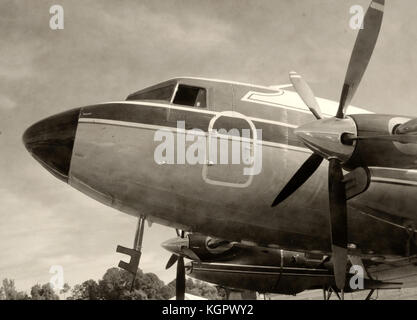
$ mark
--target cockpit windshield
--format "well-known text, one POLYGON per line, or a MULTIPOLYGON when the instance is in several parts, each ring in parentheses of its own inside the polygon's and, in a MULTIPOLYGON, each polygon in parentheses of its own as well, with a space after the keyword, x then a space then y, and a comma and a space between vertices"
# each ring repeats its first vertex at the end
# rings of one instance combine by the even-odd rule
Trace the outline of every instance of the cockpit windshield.
POLYGON ((171 81, 159 84, 136 92, 128 96, 126 100, 147 100, 172 103, 172 104, 177 105, 201 108, 207 108, 207 92, 206 88, 183 84, 171 81))
POLYGON ((176 85, 177 84, 173 83, 172 84, 156 87, 155 86, 141 90, 128 96, 126 100, 148 100, 170 102, 172 98, 176 85))

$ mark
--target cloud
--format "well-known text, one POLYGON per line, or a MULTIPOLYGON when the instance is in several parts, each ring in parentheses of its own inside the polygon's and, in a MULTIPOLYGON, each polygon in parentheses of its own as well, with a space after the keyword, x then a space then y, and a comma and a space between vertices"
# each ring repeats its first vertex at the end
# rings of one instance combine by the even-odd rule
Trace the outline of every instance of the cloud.
POLYGON ((4 109, 8 110, 12 109, 16 107, 16 102, 8 97, 2 94, 0 94, 0 109, 4 109))
MULTIPOLYGON (((111 208, 104 206, 63 184, 59 183, 57 188, 41 188, 49 201, 44 201, 43 196, 29 196, 23 191, 18 194, 4 188, 0 188, 2 207, 0 214, 0 276, 14 278, 19 288, 28 290, 32 284, 48 282, 51 276, 49 272, 51 265, 63 265, 66 281, 73 285, 81 282, 90 278, 97 279, 101 277, 108 268, 117 266, 119 259, 128 261, 128 257, 115 252, 116 246, 120 244, 127 247, 131 247, 133 241, 136 224, 136 219, 118 212, 111 208)), ((160 243, 166 239, 162 234, 166 235, 174 232, 165 227, 156 225, 145 228, 144 248, 140 267, 146 272, 154 272, 166 281, 173 280, 174 270, 165 271, 164 267, 170 254, 160 247, 160 243)))

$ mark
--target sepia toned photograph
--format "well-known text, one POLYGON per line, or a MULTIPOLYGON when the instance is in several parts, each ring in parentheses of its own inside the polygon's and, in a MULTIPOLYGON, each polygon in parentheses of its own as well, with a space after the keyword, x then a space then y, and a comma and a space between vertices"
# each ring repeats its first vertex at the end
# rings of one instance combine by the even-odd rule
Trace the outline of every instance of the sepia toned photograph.
POLYGON ((165 300, 155 311, 158 315, 196 318, 213 315, 257 316, 256 299, 265 306, 288 300, 417 300, 417 78, 417 8, 414 0, 259 0, 87 0, 0 0, 0 300, 37 300, 165 300), (197 308, 192 301, 177 304, 168 300, 199 300, 204 309, 197 308))

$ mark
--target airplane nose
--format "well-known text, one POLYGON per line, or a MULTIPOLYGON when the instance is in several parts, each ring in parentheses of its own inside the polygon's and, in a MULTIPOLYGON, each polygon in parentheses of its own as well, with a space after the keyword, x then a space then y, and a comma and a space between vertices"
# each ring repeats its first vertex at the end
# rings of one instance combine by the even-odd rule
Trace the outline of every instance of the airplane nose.
POLYGON ((74 141, 78 123, 78 119, 81 108, 76 108, 47 118, 36 123, 29 127, 23 134, 23 142, 26 148, 37 161, 56 177, 65 182, 68 182, 68 177, 70 166, 74 141))

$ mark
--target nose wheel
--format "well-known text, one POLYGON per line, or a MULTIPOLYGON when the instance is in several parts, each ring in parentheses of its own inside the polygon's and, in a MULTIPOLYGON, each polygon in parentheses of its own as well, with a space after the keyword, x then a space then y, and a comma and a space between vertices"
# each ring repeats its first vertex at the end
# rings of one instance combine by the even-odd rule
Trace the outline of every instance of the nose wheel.
POLYGON ((118 266, 123 269, 127 271, 133 275, 130 291, 133 291, 135 281, 139 265, 142 252, 141 253, 142 248, 142 244, 144 231, 144 227, 146 218, 141 216, 138 221, 134 240, 133 249, 124 247, 119 245, 117 247, 116 252, 128 255, 130 258, 129 264, 124 261, 120 260, 118 266))

